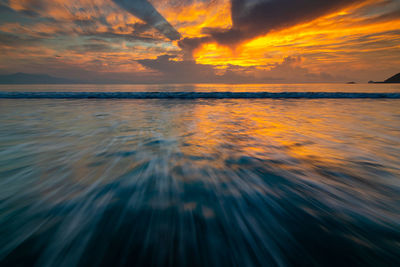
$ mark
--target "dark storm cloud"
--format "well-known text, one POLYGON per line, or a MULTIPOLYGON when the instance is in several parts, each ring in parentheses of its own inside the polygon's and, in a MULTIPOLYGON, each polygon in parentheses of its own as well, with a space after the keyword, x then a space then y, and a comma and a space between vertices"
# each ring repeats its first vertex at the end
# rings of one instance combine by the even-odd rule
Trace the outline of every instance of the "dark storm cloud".
POLYGON ((272 30, 276 30, 292 26, 301 23, 307 22, 323 15, 328 14, 343 7, 356 2, 360 2, 363 0, 274 0, 232 0, 231 12, 233 25, 232 29, 226 32, 213 32, 214 37, 221 43, 228 43, 240 41, 240 39, 246 39, 265 34, 272 30))
POLYGON ((193 60, 176 61, 174 56, 168 55, 163 55, 155 59, 137 60, 141 65, 149 69, 157 71, 161 76, 152 80, 162 83, 258 83, 281 82, 291 82, 287 77, 282 77, 283 73, 289 73, 299 81, 311 81, 311 77, 315 80, 321 81, 332 80, 332 77, 327 78, 318 73, 313 73, 303 67, 298 66, 302 59, 298 56, 285 58, 282 63, 278 63, 268 70, 261 70, 254 72, 253 67, 244 67, 231 65, 227 65, 226 68, 222 74, 218 74, 213 65, 198 64, 193 60))
POLYGON ((176 61, 172 59, 176 57, 169 55, 163 55, 155 59, 137 60, 141 65, 149 69, 157 71, 160 75, 158 78, 157 82, 168 83, 191 83, 195 82, 204 83, 231 83, 254 82, 254 77, 247 75, 241 75, 236 66, 228 66, 224 73, 225 74, 217 75, 216 71, 212 65, 198 64, 193 60, 176 61))
POLYGON ((113 0, 114 2, 127 11, 145 22, 155 28, 159 31, 165 36, 171 40, 176 40, 180 39, 180 35, 164 17, 146 0, 113 0))
POLYGON ((207 37, 192 39, 186 38, 180 41, 180 46, 184 49, 194 49, 202 43, 212 40, 224 45, 233 46, 243 41, 251 39, 268 33, 273 30, 278 30, 293 26, 298 24, 307 22, 340 9, 351 4, 364 1, 365 0, 231 0, 231 7, 232 27, 229 29, 207 28, 203 29, 203 33, 207 34, 207 37))
POLYGON ((282 82, 307 82, 318 81, 322 82, 333 81, 347 81, 348 77, 341 77, 322 72, 314 72, 300 65, 303 60, 302 56, 289 56, 284 58, 282 62, 274 64, 270 69, 262 69, 256 70, 251 67, 244 67, 231 65, 227 65, 223 74, 219 74, 212 65, 199 64, 192 60, 175 61, 175 56, 167 55, 163 55, 155 59, 138 60, 137 62, 149 69, 157 71, 160 75, 156 78, 153 77, 153 82, 168 83, 259 83, 282 82))
POLYGON ((176 61, 172 60, 174 56, 167 55, 163 55, 155 59, 151 59, 137 60, 143 66, 150 69, 155 70, 162 75, 161 79, 165 82, 191 82, 194 80, 201 82, 214 78, 214 71, 213 66, 196 64, 196 61, 176 61))
POLYGON ((194 49, 198 48, 201 44, 213 41, 214 40, 212 36, 206 36, 204 37, 185 38, 184 38, 179 41, 178 44, 181 49, 183 49, 183 51, 191 53, 194 49))

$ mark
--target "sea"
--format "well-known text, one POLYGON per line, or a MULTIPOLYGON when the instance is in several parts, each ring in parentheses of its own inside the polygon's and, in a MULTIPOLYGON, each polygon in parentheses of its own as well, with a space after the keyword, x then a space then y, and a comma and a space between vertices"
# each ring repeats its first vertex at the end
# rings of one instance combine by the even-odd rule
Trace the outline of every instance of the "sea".
POLYGON ((0 85, 0 266, 267 266, 400 266, 400 84, 223 84, 111 85, 0 85))

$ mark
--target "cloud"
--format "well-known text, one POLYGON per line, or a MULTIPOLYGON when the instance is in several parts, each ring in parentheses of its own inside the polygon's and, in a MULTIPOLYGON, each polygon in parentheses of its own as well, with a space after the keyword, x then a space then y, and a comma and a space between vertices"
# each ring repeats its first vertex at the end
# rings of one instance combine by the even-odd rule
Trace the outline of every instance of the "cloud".
POLYGON ((196 62, 191 60, 185 61, 175 61, 173 56, 167 55, 158 56, 157 59, 151 59, 137 60, 141 65, 149 69, 157 71, 160 75, 160 79, 164 82, 203 82, 214 78, 214 70, 212 66, 208 65, 204 65, 196 64, 196 62))
POLYGON ((241 41, 243 39, 248 39, 265 34, 273 30, 278 30, 309 21, 342 8, 348 5, 362 0, 276 0, 232 0, 232 4, 231 8, 233 27, 229 31, 223 32, 216 32, 212 33, 217 40, 222 43, 228 43, 241 41))
POLYGON ((67 71, 79 76, 83 71, 73 71, 78 68, 100 74, 92 77, 120 74, 119 79, 136 82, 257 82, 348 81, 342 78, 349 75, 353 81, 379 80, 392 73, 400 61, 399 45, 400 1, 395 0, 244 0, 65 0, 0 0, 0 68, 18 71, 47 70, 53 75, 62 77, 67 71), (58 71, 56 66, 71 66, 58 71), (179 39, 179 46, 169 40, 179 39))
POLYGON ((68 48, 71 50, 82 53, 99 52, 114 52, 117 50, 110 45, 105 43, 91 43, 93 44, 74 45, 69 46, 68 48))
POLYGON ((212 65, 200 64, 197 63, 193 60, 186 60, 180 61, 176 60, 175 56, 167 55, 163 55, 153 59, 138 60, 137 62, 148 69, 153 70, 158 72, 158 78, 152 80, 161 83, 250 83, 254 82, 254 77, 248 73, 246 68, 235 66, 227 66, 227 68, 221 71, 216 69, 212 65))
POLYGON ((388 21, 399 19, 400 19, 400 7, 397 8, 386 13, 380 14, 376 16, 366 19, 361 22, 364 24, 369 24, 388 21))
POLYGON ((204 28, 203 32, 206 36, 199 38, 185 38, 178 43, 184 49, 193 50, 203 43, 214 41, 220 44, 228 46, 234 46, 245 41, 268 33, 275 30, 279 30, 314 20, 314 19, 341 9, 352 4, 364 1, 364 0, 266 0, 231 0, 231 9, 232 27, 228 29, 212 28, 204 28))
POLYGON ((287 56, 280 62, 275 64, 269 69, 256 69, 252 67, 244 67, 229 65, 223 70, 216 69, 213 65, 199 64, 192 60, 188 60, 178 61, 174 56, 166 55, 162 55, 155 59, 137 60, 141 65, 151 70, 158 71, 158 79, 153 81, 164 83, 254 83, 289 82, 302 82, 319 81, 323 82, 330 81, 346 81, 347 77, 339 77, 323 72, 319 73, 313 72, 302 66, 304 59, 300 56, 287 56))
POLYGON ((19 35, 3 32, 0 31, 0 52, 1 50, 1 46, 17 47, 27 45, 31 45, 35 43, 36 43, 37 40, 35 38, 23 37, 19 36, 19 35))
POLYGON ((112 0, 117 4, 124 9, 145 22, 155 28, 159 31, 165 36, 171 40, 177 40, 181 38, 180 34, 176 31, 164 17, 146 0, 112 0))
POLYGON ((26 18, 11 21, 34 26, 39 23, 46 24, 50 27, 58 27, 60 30, 54 33, 65 35, 81 36, 96 35, 106 33, 113 34, 116 36, 120 34, 124 38, 131 34, 133 39, 141 39, 150 38, 154 39, 175 40, 180 38, 180 35, 153 6, 148 0, 78 0, 74 1, 54 0, 13 0, 0 5, 0 14, 2 14, 0 21, 8 21, 11 19, 4 18, 3 13, 8 12, 15 12, 11 17, 16 17, 15 14, 26 18))
POLYGON ((254 72, 255 78, 253 79, 263 82, 274 82, 274 81, 286 83, 311 82, 344 82, 350 79, 344 76, 339 76, 328 73, 328 71, 316 72, 311 70, 304 66, 305 58, 296 54, 295 56, 288 56, 284 57, 282 61, 274 64, 270 69, 256 71, 254 72))

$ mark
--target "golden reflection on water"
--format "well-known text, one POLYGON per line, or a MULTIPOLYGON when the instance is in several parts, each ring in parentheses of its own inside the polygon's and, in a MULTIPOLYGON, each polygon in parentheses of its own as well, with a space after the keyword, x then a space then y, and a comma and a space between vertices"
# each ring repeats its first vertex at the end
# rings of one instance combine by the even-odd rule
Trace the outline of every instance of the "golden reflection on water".
MULTIPOLYGON (((60 166, 67 161, 72 170, 71 178, 77 181, 92 183, 98 176, 110 180, 107 169, 112 165, 121 170, 129 169, 138 162, 122 158, 110 158, 98 160, 92 155, 104 153, 118 153, 122 151, 133 151, 138 155, 142 153, 152 155, 163 153, 179 152, 194 159, 203 157, 205 161, 197 160, 196 164, 204 163, 223 166, 225 160, 236 153, 258 158, 286 161, 301 160, 305 163, 311 161, 321 161, 327 164, 343 164, 350 158, 360 156, 373 159, 388 158, 394 160, 392 154, 385 151, 398 144, 397 129, 393 121, 399 112, 394 100, 373 100, 368 103, 364 100, 224 100, 186 100, 182 101, 166 100, 133 100, 129 101, 84 101, 84 105, 76 101, 67 101, 59 104, 57 112, 42 112, 36 115, 38 120, 36 126, 34 120, 25 120, 23 127, 33 128, 40 125, 39 133, 28 137, 31 142, 47 144, 39 148, 50 153, 37 155, 37 161, 44 164, 52 158, 58 159, 60 166), (145 144, 154 141, 154 146, 145 144), (369 107, 371 102, 375 108, 369 107)), ((58 168, 52 168, 43 173, 44 177, 51 177, 58 168)), ((281 167, 290 168, 301 164, 288 164, 281 167)), ((23 115, 24 111, 24 107, 19 107, 23 115)), ((8 105, 3 105, 5 111, 8 105)))
MULTIPOLYGON (((178 267, 194 248, 198 260, 211 261, 217 266, 220 258, 227 265, 266 262, 273 264, 300 261, 325 264, 342 253, 342 247, 347 247, 352 263, 392 263, 398 248, 398 222, 400 218, 398 202, 400 183, 400 110, 399 100, 369 100, 351 99, 297 100, 243 99, 236 100, 0 100, 0 163, 0 209, 7 211, 0 221, 7 233, 0 245, 0 264, 3 256, 12 263, 31 257, 53 266, 70 261, 92 260, 100 249, 114 263, 122 259, 133 264, 139 259, 144 259, 143 265, 155 257, 162 263, 177 260, 178 267), (114 240, 127 253, 116 257, 108 256, 113 250, 107 245, 114 240), (24 250, 24 245, 37 244, 37 250, 24 250), (378 255, 370 260, 366 255, 378 255), (227 256, 234 254, 239 258, 227 256)), ((350 259, 345 255, 341 259, 345 262, 350 259)))

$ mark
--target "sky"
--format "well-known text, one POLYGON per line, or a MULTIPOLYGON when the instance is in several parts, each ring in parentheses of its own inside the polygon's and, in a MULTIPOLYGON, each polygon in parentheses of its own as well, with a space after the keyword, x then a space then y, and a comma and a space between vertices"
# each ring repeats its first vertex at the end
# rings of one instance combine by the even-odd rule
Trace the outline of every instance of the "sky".
POLYGON ((0 74, 9 74, 17 72, 44 74, 83 81, 141 83, 269 83, 336 82, 382 80, 400 72, 400 0, 0 0, 0 74))

